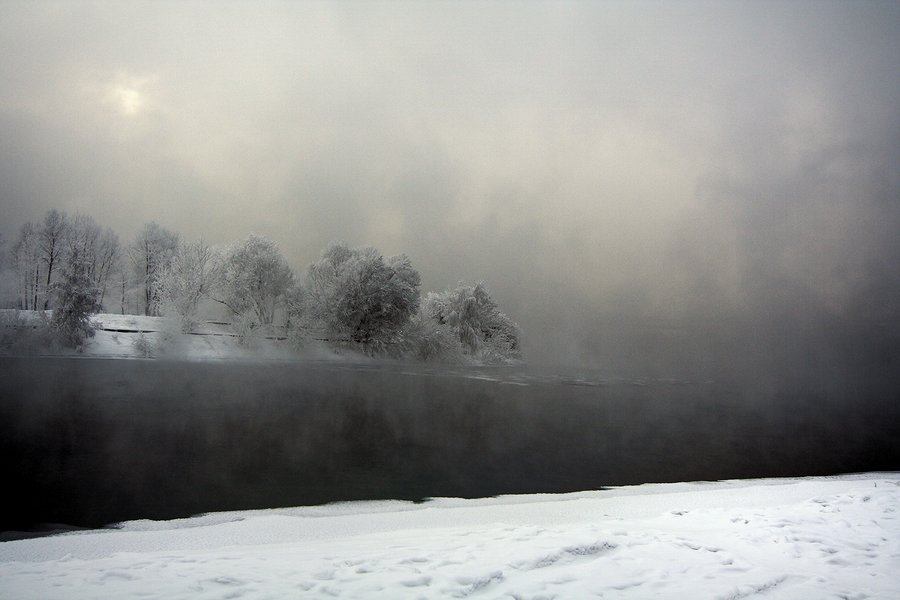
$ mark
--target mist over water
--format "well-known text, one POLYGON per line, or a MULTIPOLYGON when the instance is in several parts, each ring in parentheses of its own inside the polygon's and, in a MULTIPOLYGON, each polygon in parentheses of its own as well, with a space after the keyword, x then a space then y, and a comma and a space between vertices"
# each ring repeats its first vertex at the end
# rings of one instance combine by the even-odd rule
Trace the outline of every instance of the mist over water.
POLYGON ((5 376, 0 383, 3 477, 10 510, 4 511, 1 530, 29 529, 45 522, 94 527, 137 518, 166 519, 213 511, 289 506, 362 499, 422 499, 439 496, 476 497, 513 493, 564 492, 635 483, 828 474, 895 469, 900 462, 900 410, 891 390, 770 390, 765 393, 728 382, 616 377, 583 370, 565 372, 507 368, 433 369, 412 365, 177 362, 130 360, 1 358, 5 376))

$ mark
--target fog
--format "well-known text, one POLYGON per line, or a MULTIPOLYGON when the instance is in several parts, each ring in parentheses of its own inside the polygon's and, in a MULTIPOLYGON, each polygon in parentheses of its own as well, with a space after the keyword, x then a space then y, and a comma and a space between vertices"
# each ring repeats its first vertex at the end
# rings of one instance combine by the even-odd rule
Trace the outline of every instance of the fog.
POLYGON ((332 238, 376 246, 387 255, 406 252, 423 276, 423 290, 442 290, 461 280, 484 280, 501 307, 523 327, 527 360, 657 374, 735 371, 758 379, 787 373, 813 381, 853 371, 887 377, 898 360, 900 277, 900 93, 895 72, 900 61, 900 7, 893 2, 708 3, 704 2, 428 3, 38 3, 8 1, 0 6, 0 230, 9 241, 23 222, 40 218, 48 208, 89 213, 127 239, 150 219, 189 238, 228 243, 254 232, 274 239, 299 273, 332 238))

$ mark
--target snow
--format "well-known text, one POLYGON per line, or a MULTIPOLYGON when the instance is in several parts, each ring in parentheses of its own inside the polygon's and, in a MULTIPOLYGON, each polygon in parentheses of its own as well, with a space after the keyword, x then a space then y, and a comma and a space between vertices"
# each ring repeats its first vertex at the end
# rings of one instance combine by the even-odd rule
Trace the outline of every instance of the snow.
MULTIPOLYGON (((239 344, 237 336, 229 324, 214 322, 201 322, 189 334, 183 334, 175 320, 162 317, 100 313, 91 316, 91 321, 95 328, 94 336, 85 340, 84 346, 78 350, 60 347, 41 348, 36 352, 32 349, 31 354, 125 359, 172 358, 192 360, 243 359, 280 359, 297 358, 297 353, 290 350, 284 340, 260 334, 247 344, 239 344)), ((12 323, 36 325, 40 323, 39 313, 32 311, 16 311, 5 309, 0 311, 0 317, 12 323)), ((317 356, 316 352, 328 356, 317 347, 312 347, 303 354, 317 356)), ((15 353, 16 348, 8 348, 7 353, 15 353)))
POLYGON ((401 502, 360 502, 311 507, 220 513, 170 521, 132 521, 107 529, 0 543, 0 599, 159 598, 535 598, 881 598, 900 598, 900 522, 900 473, 873 473, 837 477, 643 485, 569 494, 512 496, 476 500, 436 499, 420 504, 401 502))
POLYGON ((212 322, 199 323, 189 334, 182 334, 176 322, 167 318, 132 315, 99 314, 93 316, 92 321, 96 328, 94 337, 87 341, 82 354, 88 356, 115 358, 174 358, 196 360, 240 358, 287 358, 290 352, 279 340, 267 339, 260 334, 251 344, 240 346, 237 336, 228 324, 212 322), (145 340, 143 347, 135 342, 139 337, 145 340))

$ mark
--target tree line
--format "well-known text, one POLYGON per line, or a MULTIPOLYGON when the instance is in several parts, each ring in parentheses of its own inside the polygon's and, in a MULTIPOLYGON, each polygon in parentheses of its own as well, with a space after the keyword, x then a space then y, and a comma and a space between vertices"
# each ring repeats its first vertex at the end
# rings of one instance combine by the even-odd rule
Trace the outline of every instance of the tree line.
POLYGON ((354 248, 343 242, 331 242, 301 276, 294 273, 275 242, 255 234, 225 247, 214 247, 202 240, 187 241, 156 223, 147 223, 132 240, 124 244, 112 229, 100 226, 91 216, 78 214, 73 217, 55 209, 47 212, 41 221, 24 224, 8 250, 0 239, 0 249, 5 250, 5 291, 3 302, 7 308, 52 312, 51 323, 68 345, 79 345, 91 334, 90 314, 103 311, 170 317, 186 333, 195 328, 211 305, 221 307, 241 340, 279 328, 292 343, 301 347, 311 339, 373 355, 406 356, 428 361, 452 361, 467 357, 495 363, 520 358, 520 329, 498 306, 481 283, 465 284, 440 292, 420 293, 420 275, 405 254, 386 258, 374 247, 354 248))

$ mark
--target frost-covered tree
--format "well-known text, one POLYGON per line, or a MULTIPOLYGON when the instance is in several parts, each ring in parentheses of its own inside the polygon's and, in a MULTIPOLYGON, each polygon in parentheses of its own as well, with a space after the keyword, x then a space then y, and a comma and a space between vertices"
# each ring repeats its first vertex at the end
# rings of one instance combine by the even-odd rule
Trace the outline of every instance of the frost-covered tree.
POLYGON ((501 311, 482 284, 460 285, 456 289, 438 293, 429 293, 426 297, 423 308, 424 312, 439 324, 450 326, 462 344, 471 355, 493 362, 520 358, 520 331, 517 325, 501 311))
POLYGON ((305 323, 307 315, 307 296, 305 288, 299 282, 295 280, 285 294, 283 303, 284 303, 286 318, 286 326, 290 329, 302 328, 305 323))
POLYGON ((15 304, 20 308, 35 310, 50 308, 58 295, 50 289, 53 283, 58 280, 61 272, 60 267, 68 262, 69 257, 77 255, 85 275, 92 280, 101 291, 101 301, 109 277, 118 259, 119 251, 119 241, 115 233, 109 228, 101 228, 92 217, 78 213, 73 219, 58 210, 49 210, 40 222, 24 224, 11 251, 10 264, 15 273, 15 285, 18 298, 15 304))
POLYGON ((332 242, 323 250, 320 260, 310 265, 307 271, 305 282, 306 295, 304 299, 306 318, 312 321, 317 321, 324 326, 330 317, 329 305, 334 297, 340 270, 344 262, 352 256, 353 252, 344 242, 332 242))
POLYGON ((406 255, 395 256, 386 261, 374 247, 350 248, 343 241, 329 244, 323 253, 321 259, 309 267, 306 283, 306 297, 310 317, 321 322, 329 337, 364 344, 367 351, 374 351, 385 344, 393 342, 419 306, 419 291, 420 277, 406 255))
POLYGON ((92 279, 100 294, 99 300, 102 305, 110 277, 118 259, 119 249, 119 238, 110 228, 103 228, 92 217, 82 214, 77 214, 71 221, 70 235, 68 237, 68 254, 78 253, 83 259, 85 274, 92 279))
POLYGON ((55 297, 55 300, 51 325, 60 340, 66 345, 76 347, 82 345, 85 339, 94 335, 94 331, 90 323, 90 315, 99 309, 99 291, 94 281, 88 274, 89 263, 76 249, 68 255, 60 280, 52 284, 51 291, 55 297))
POLYGON ((38 241, 39 234, 36 226, 29 221, 21 227, 15 244, 12 249, 12 255, 13 267, 16 275, 17 301, 18 307, 25 310, 37 310, 41 286, 41 265, 38 241))
POLYGON ((169 262, 174 254, 178 244, 178 236, 154 222, 150 222, 144 226, 128 249, 128 253, 135 276, 143 291, 144 315, 158 315, 158 300, 157 285, 158 279, 163 269, 169 262))
POLYGON ((66 240, 68 253, 71 255, 76 253, 81 256, 84 272, 91 278, 95 267, 94 257, 102 230, 98 223, 90 216, 78 213, 70 221, 70 232, 66 240))
POLYGON ((221 262, 217 253, 201 240, 197 242, 179 244, 170 262, 165 266, 158 280, 158 294, 165 311, 172 311, 179 319, 182 332, 189 332, 196 323, 199 304, 205 298, 210 297, 221 284, 221 262))
POLYGON ((14 308, 16 305, 16 277, 13 271, 13 263, 9 260, 6 237, 0 232, 0 308, 14 308))
POLYGON ((53 275, 64 255, 66 242, 71 230, 71 223, 66 214, 55 209, 51 209, 46 214, 38 229, 38 245, 40 259, 43 263, 46 276, 46 281, 44 285, 44 301, 43 306, 45 310, 49 307, 51 299, 50 285, 53 280, 53 275))
POLYGON ((96 250, 95 259, 95 280, 100 291, 100 304, 102 305, 104 301, 108 287, 114 278, 114 275, 120 266, 121 258, 121 247, 118 235, 111 228, 106 227, 101 234, 96 250))
POLYGON ((35 223, 26 223, 20 230, 13 252, 13 261, 18 280, 19 296, 19 306, 33 310, 49 308, 52 298, 49 288, 59 270, 59 266, 64 257, 71 224, 66 214, 54 209, 47 212, 42 221, 35 223))
POLYGON ((120 311, 122 315, 126 314, 127 298, 127 294, 133 273, 132 265, 129 260, 121 257, 117 261, 114 269, 114 275, 117 295, 119 300, 120 311))
POLYGON ((282 303, 285 295, 293 284, 293 273, 274 242, 263 237, 251 234, 247 239, 232 246, 226 253, 222 267, 222 298, 216 299, 227 306, 237 317, 252 320, 252 325, 267 325, 273 322, 276 308, 282 303))
POLYGON ((441 323, 429 317, 420 306, 419 311, 414 315, 403 329, 401 334, 398 355, 404 356, 425 362, 434 362, 448 364, 455 364, 464 362, 465 351, 455 331, 450 325, 441 323))

